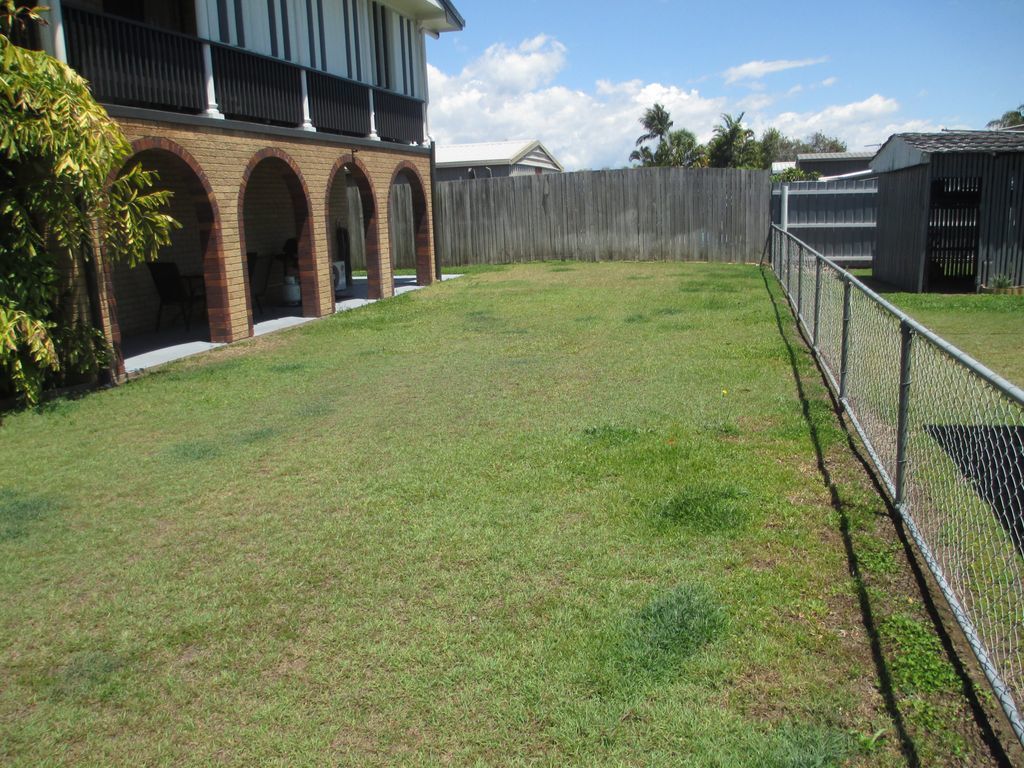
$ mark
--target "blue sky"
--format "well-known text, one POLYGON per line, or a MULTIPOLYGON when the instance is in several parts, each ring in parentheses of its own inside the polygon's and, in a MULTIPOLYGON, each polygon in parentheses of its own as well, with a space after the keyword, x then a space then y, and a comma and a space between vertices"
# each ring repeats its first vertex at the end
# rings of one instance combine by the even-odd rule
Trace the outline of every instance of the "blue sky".
POLYGON ((572 169, 624 166, 642 109, 657 100, 668 106, 677 127, 687 127, 706 139, 721 112, 744 113, 757 131, 771 124, 799 137, 820 129, 848 140, 851 149, 869 149, 895 131, 981 126, 1024 100, 1024 0, 830 3, 697 3, 648 0, 644 3, 523 0, 517 3, 455 0, 468 25, 465 30, 428 43, 431 89, 431 132, 440 143, 539 137, 572 169))

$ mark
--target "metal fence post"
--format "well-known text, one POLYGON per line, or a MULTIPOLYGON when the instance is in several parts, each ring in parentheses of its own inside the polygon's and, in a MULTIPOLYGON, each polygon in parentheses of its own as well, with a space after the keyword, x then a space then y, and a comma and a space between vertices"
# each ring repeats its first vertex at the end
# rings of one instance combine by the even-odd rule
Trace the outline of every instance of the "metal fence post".
POLYGON ((914 334, 908 322, 903 318, 900 325, 901 340, 900 353, 900 369, 896 451, 895 500, 896 507, 900 508, 904 505, 906 497, 906 474, 907 456, 909 401, 911 382, 911 359, 914 334))
POLYGON ((803 322, 805 329, 807 325, 806 320, 803 316, 802 312, 803 308, 802 302, 803 286, 803 247, 799 245, 797 247, 798 260, 797 273, 797 316, 798 320, 803 322))
POLYGON ((787 296, 787 300, 792 304, 791 289, 791 264, 792 260, 791 255, 791 245, 788 237, 785 237, 783 241, 785 245, 786 263, 786 275, 785 284, 787 296))
POLYGON ((849 279, 844 277, 844 289, 841 346, 839 395, 840 401, 845 401, 847 394, 848 368, 850 336, 852 285, 849 279))
POLYGON ((814 309, 813 324, 813 334, 812 347, 817 353, 819 342, 820 307, 821 299, 822 275, 822 259, 816 255, 815 260, 816 267, 815 282, 814 309))

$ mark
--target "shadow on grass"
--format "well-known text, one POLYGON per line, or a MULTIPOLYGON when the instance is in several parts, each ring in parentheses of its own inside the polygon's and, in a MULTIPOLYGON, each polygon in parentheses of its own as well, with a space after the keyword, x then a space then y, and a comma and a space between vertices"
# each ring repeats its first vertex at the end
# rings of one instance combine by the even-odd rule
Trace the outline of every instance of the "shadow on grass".
MULTIPOLYGON (((762 266, 762 278, 773 309, 779 334, 785 345, 804 417, 815 452, 817 468, 829 492, 832 506, 838 516, 850 574, 853 579, 864 626, 868 634, 877 677, 877 684, 898 735, 902 752, 910 766, 922 766, 916 748, 897 703, 892 675, 882 648, 878 626, 862 571, 860 559, 852 538, 850 520, 845 503, 827 465, 817 426, 811 414, 810 402, 805 390, 793 338, 786 330, 789 320, 784 323, 778 296, 769 283, 768 271, 762 266)), ((876 492, 886 505, 902 545, 920 595, 932 624, 940 639, 946 656, 952 664, 961 683, 962 693, 967 701, 987 747, 1000 765, 1012 765, 981 704, 972 679, 968 674, 944 626, 929 589, 927 579, 919 565, 906 532, 885 495, 874 471, 846 426, 840 405, 826 384, 833 411, 843 425, 848 447, 872 480, 876 492)))

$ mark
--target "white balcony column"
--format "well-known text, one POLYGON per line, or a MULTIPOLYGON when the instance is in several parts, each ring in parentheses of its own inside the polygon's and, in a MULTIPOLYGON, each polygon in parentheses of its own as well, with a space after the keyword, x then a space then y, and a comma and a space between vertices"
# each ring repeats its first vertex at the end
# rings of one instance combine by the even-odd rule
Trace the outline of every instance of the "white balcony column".
POLYGON ((376 127, 375 100, 372 86, 369 90, 370 131, 368 138, 374 140, 380 140, 376 127))
POLYGON ((312 122, 311 117, 310 104, 308 91, 307 72, 304 68, 300 72, 303 121, 301 127, 303 130, 312 131, 316 130, 312 122))
POLYGON ((204 116, 216 119, 224 119, 217 102, 216 91, 213 70, 211 46, 207 41, 211 38, 207 5, 206 0, 195 0, 197 29, 198 34, 202 41, 202 52, 205 88, 207 105, 204 111, 204 116))
POLYGON ((67 64, 67 52, 63 21, 61 2, 60 0, 52 0, 49 4, 49 25, 51 29, 51 54, 58 60, 67 64))

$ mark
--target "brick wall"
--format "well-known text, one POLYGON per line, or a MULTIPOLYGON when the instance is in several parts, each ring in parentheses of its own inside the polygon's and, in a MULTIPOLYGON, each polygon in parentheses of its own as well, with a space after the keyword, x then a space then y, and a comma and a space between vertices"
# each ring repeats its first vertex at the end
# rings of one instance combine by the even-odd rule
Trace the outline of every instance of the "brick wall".
MULTIPOLYGON (((159 261, 175 262, 183 275, 204 273, 196 211, 185 177, 189 170, 181 161, 171 156, 151 153, 146 158, 145 167, 157 173, 159 177, 155 188, 171 191, 173 195, 167 212, 183 225, 173 233, 171 244, 160 251, 159 261)), ((121 335, 132 335, 153 331, 160 302, 153 281, 145 264, 131 268, 124 263, 115 263, 112 268, 112 281, 117 304, 121 335)), ((166 310, 164 316, 167 322, 175 321, 174 310, 166 310)))
MULTIPOLYGON (((244 235, 247 250, 277 251, 287 237, 289 204, 275 205, 282 192, 259 166, 251 168, 254 157, 269 150, 287 159, 300 176, 308 195, 310 246, 314 268, 311 278, 316 300, 303 303, 317 308, 319 314, 330 314, 334 306, 329 264, 334 242, 334 220, 328 209, 331 175, 338 171, 340 161, 351 153, 351 148, 332 141, 319 139, 315 134, 295 138, 207 126, 192 126, 125 118, 117 119, 130 140, 141 146, 160 146, 185 155, 211 193, 216 215, 218 253, 221 260, 224 326, 212 322, 215 341, 233 341, 251 334, 250 316, 240 242, 244 235), (245 212, 248 222, 240 222, 243 184, 253 190, 254 213, 245 212)), ((430 212, 429 157, 383 143, 379 148, 357 147, 356 164, 365 171, 376 206, 376 233, 380 264, 381 291, 384 297, 392 295, 388 194, 393 175, 404 164, 416 170, 426 190, 428 241, 433 244, 430 212)), ((172 245, 173 259, 185 258, 192 247, 186 235, 172 245)), ((136 302, 122 297, 129 285, 117 287, 119 313, 122 301, 136 302)), ((124 313, 131 323, 136 322, 136 309, 124 313)), ((108 284, 126 283, 115 272, 108 284)), ((214 299, 212 312, 219 313, 214 299)), ((146 153, 147 162, 155 152, 146 153)), ((181 194, 179 202, 188 198, 181 194)))
POLYGON ((250 178, 246 188, 244 208, 245 245, 247 252, 257 252, 256 274, 249 277, 258 292, 267 286, 267 297, 273 300, 280 298, 279 293, 283 275, 282 263, 273 257, 282 253, 285 240, 298 237, 298 228, 291 202, 290 193, 282 175, 282 169, 279 164, 265 163, 258 166, 250 178))

